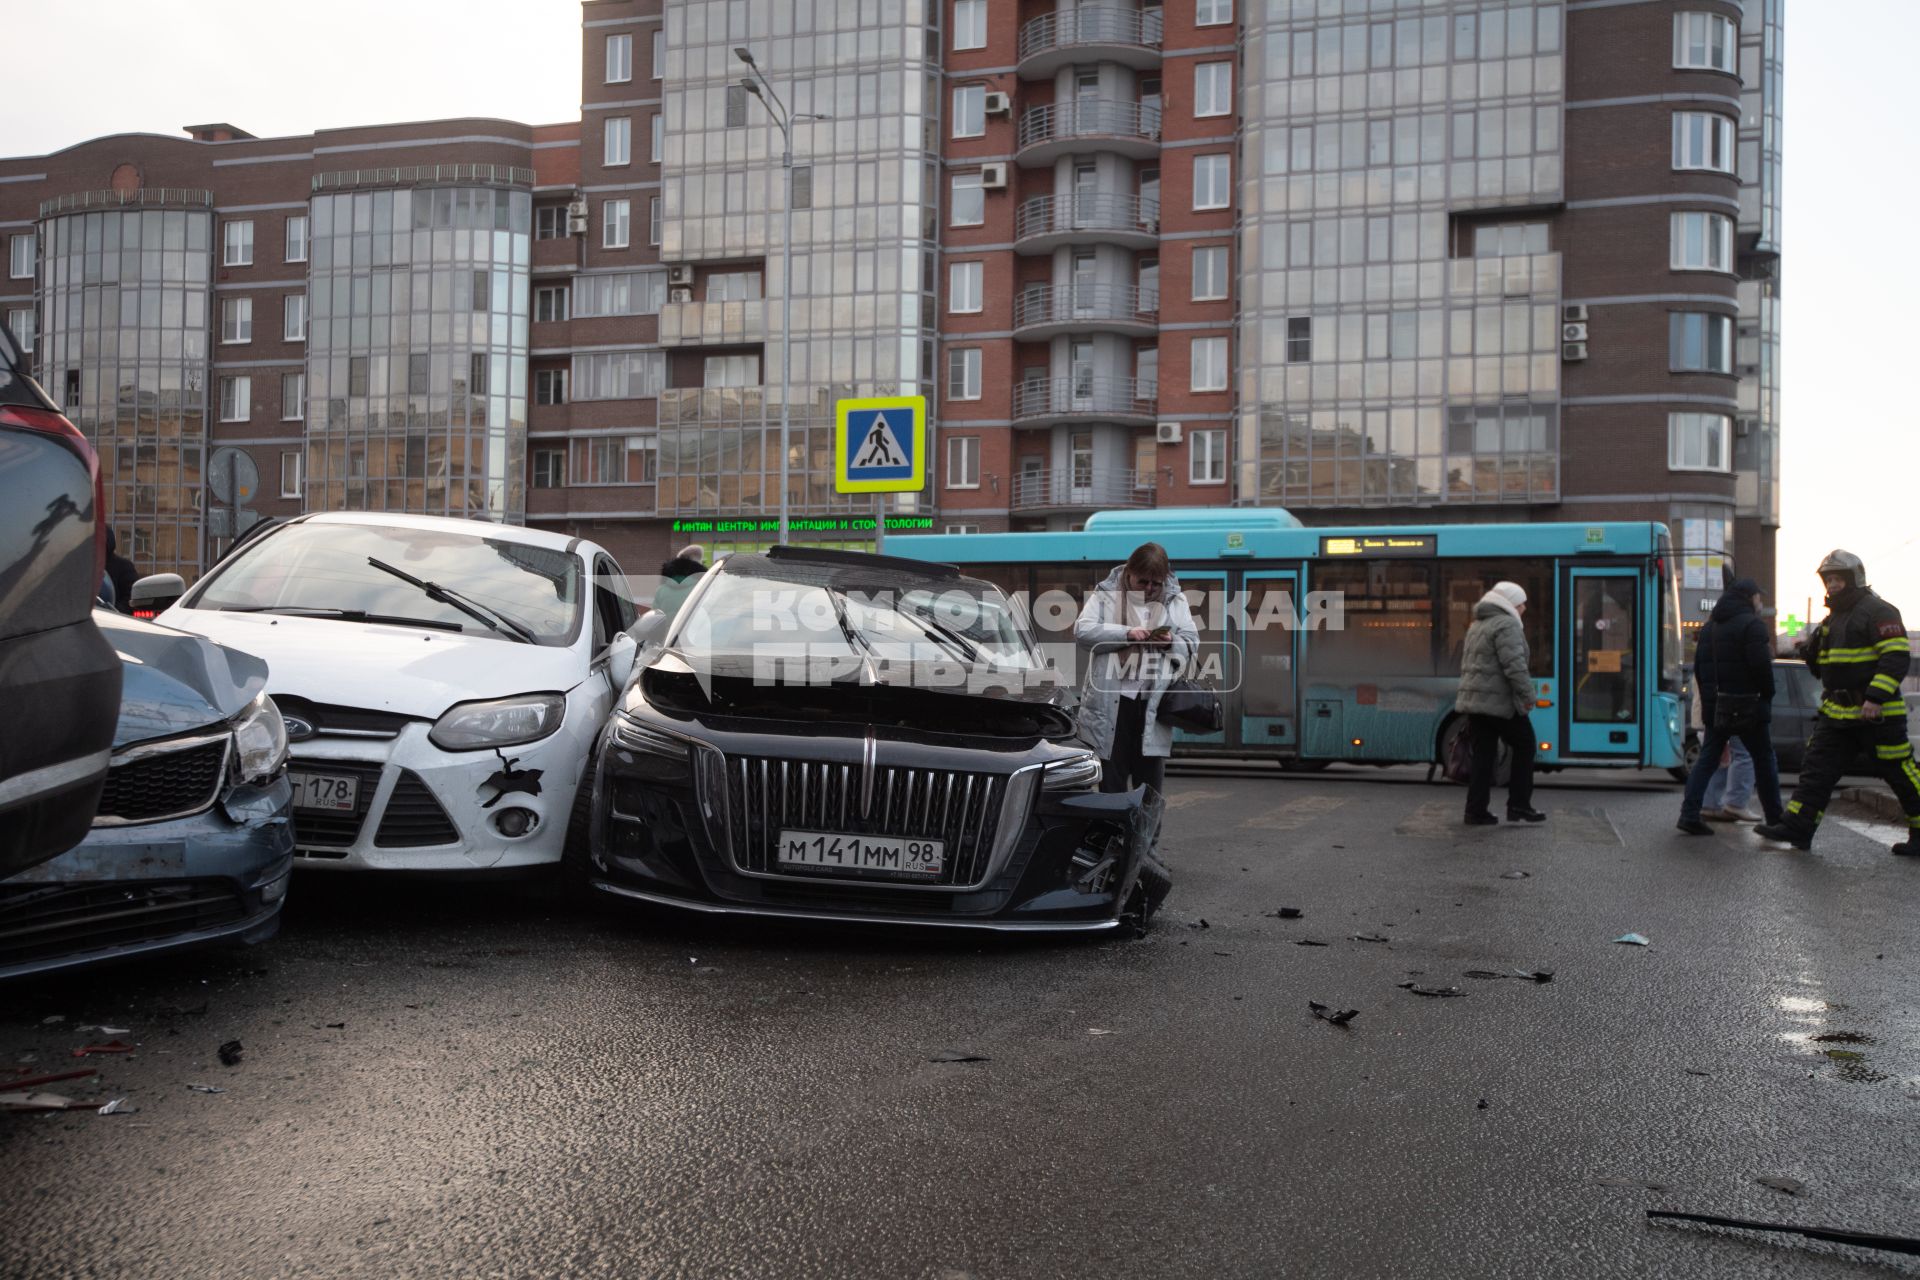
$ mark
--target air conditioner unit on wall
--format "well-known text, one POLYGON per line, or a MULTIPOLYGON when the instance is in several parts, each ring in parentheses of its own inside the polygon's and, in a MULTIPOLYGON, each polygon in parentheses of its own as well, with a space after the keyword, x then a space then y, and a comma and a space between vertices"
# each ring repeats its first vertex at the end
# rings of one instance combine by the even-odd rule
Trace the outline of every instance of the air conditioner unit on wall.
POLYGON ((692 286, 694 279, 694 268, 687 264, 670 266, 668 274, 668 284, 673 285, 681 285, 692 286))
POLYGON ((1570 304, 1563 307, 1563 321, 1567 323, 1586 323, 1589 318, 1587 304, 1570 304))
POLYGON ((584 200, 573 200, 567 206, 567 213, 569 217, 579 217, 584 218, 588 212, 588 202, 584 200))
POLYGON ((1181 442, 1182 436, 1182 423, 1175 421, 1164 421, 1156 423, 1156 442, 1163 444, 1176 444, 1181 442))
POLYGON ((984 115, 1011 115, 1011 96, 1004 92, 989 92, 984 95, 984 115))
POLYGON ((1584 323, 1563 323, 1562 343, 1585 343, 1588 339, 1588 325, 1584 323))
POLYGON ((1004 189, 1007 185, 1007 165, 1003 162, 985 164, 980 168, 981 186, 984 189, 1004 189))
POLYGON ((1563 343, 1562 352, 1563 362, 1576 362, 1585 361, 1588 356, 1588 344, 1584 342, 1569 342, 1563 343))
POLYGON ((692 288, 684 286, 677 286, 669 288, 668 299, 670 303, 687 303, 692 301, 692 288))

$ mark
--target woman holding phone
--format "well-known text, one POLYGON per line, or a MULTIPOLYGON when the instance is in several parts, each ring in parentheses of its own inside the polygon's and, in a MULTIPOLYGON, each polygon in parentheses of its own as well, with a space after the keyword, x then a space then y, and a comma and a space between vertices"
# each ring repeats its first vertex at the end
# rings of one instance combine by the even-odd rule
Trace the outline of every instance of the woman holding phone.
POLYGON ((1169 685, 1191 665, 1199 649, 1198 631, 1163 547, 1147 542, 1136 549, 1125 564, 1114 569, 1089 597, 1075 625, 1076 641, 1092 658, 1079 711, 1080 736, 1103 759, 1102 791, 1118 793, 1143 785, 1164 790, 1164 766, 1172 748, 1172 726, 1156 718, 1161 699, 1169 685))

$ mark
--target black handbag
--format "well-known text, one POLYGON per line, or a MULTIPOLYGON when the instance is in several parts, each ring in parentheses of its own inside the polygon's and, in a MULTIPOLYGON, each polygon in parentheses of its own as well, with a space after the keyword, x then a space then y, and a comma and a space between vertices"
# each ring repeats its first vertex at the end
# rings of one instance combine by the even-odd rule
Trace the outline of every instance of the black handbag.
POLYGON ((1761 721, 1761 696, 1756 693, 1719 693, 1716 697, 1712 729, 1732 736, 1737 735, 1758 727, 1761 721))
POLYGON ((1224 712, 1217 692, 1208 685, 1190 679, 1176 679, 1162 692, 1155 717, 1160 721, 1188 732, 1203 734, 1220 732, 1224 725, 1224 712))

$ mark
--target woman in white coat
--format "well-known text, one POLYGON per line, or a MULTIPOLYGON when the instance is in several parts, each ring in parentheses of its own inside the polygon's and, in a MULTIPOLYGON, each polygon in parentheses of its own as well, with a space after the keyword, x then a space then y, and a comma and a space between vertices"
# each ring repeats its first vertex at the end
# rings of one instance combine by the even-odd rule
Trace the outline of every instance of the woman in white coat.
POLYGON ((1144 785, 1163 791, 1165 762, 1172 750, 1172 727, 1156 718, 1160 702, 1169 685, 1192 665, 1199 648, 1198 630, 1163 547, 1149 542, 1136 549, 1125 564, 1114 569, 1088 598, 1075 625, 1076 642, 1092 656, 1079 712, 1079 736, 1103 759, 1102 791, 1118 793, 1144 785))

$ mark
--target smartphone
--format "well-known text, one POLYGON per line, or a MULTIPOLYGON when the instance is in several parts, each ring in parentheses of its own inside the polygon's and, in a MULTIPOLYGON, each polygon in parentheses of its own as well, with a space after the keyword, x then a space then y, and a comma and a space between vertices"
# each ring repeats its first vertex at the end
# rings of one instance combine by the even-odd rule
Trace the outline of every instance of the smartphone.
POLYGON ((1170 626, 1163 625, 1155 628, 1150 633, 1151 638, 1156 639, 1170 639, 1171 631, 1170 626))

